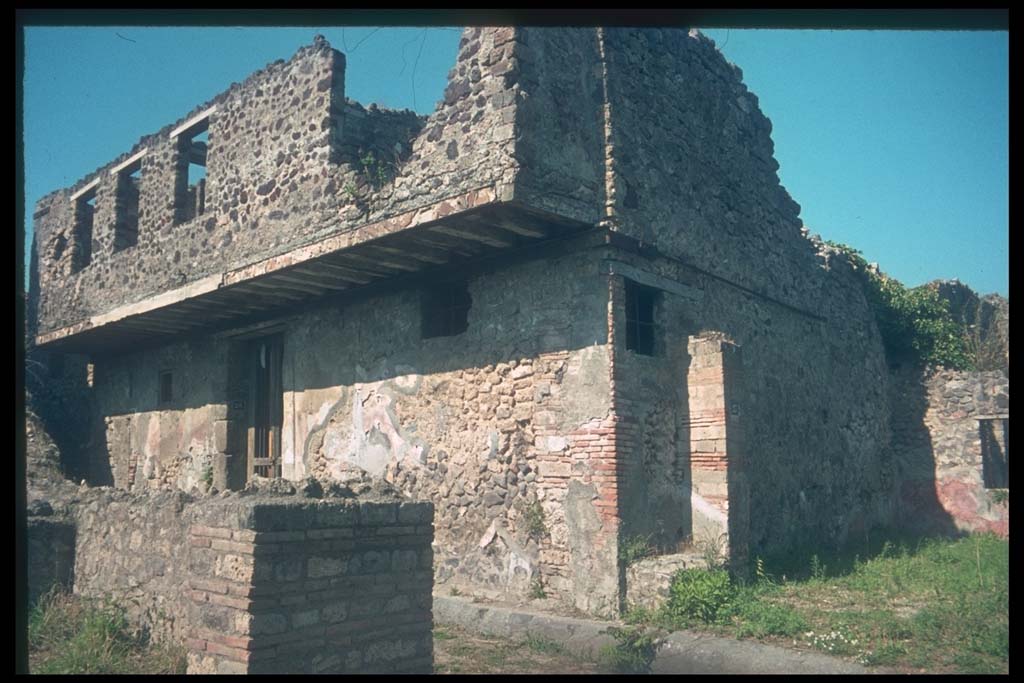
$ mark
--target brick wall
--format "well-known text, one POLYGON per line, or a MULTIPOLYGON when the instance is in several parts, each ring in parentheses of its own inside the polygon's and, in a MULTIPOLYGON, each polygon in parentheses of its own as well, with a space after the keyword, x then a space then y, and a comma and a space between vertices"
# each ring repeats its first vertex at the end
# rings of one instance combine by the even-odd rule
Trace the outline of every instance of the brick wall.
POLYGON ((189 673, 312 673, 429 672, 432 667, 432 576, 433 504, 405 501, 391 493, 357 494, 336 484, 327 492, 310 479, 297 487, 279 483, 267 490, 196 498, 175 490, 134 494, 107 488, 80 488, 64 484, 41 493, 53 503, 30 505, 29 545, 46 549, 32 554, 39 572, 31 582, 31 593, 36 596, 53 582, 68 581, 67 561, 73 561, 73 589, 83 596, 108 599, 125 608, 132 623, 147 630, 155 640, 181 641, 189 648, 189 673), (59 552, 70 537, 74 553, 59 552))

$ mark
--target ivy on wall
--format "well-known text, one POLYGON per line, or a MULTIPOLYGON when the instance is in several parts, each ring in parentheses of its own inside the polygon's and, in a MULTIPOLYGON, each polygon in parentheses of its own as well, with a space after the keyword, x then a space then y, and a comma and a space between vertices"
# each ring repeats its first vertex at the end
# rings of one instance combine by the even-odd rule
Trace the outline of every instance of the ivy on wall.
POLYGON ((920 365, 930 364, 960 370, 973 370, 976 365, 968 327, 951 315, 948 302, 933 288, 927 285, 909 288, 899 281, 870 266, 859 251, 847 245, 826 241, 825 243, 845 256, 861 280, 866 298, 875 315, 889 363, 905 362, 920 365))

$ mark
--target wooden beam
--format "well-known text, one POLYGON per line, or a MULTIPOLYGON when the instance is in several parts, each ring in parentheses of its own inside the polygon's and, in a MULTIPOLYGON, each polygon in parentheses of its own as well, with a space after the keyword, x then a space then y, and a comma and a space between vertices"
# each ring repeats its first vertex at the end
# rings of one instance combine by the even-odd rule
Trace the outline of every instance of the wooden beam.
POLYGON ((391 276, 398 272, 406 270, 374 259, 349 252, 344 252, 336 256, 337 261, 378 276, 391 276))
POLYGON ((493 247, 502 248, 507 248, 513 246, 514 242, 502 237, 498 237, 492 232, 484 230, 482 226, 456 226, 449 224, 431 226, 428 230, 432 232, 449 235, 479 242, 493 247))
MULTIPOLYGON (((535 225, 531 227, 527 222, 520 218, 511 219, 500 215, 495 215, 487 222, 502 230, 510 232, 519 235, 532 238, 546 238, 550 235, 548 231, 535 225)), ((467 216, 467 221, 476 221, 471 217, 467 216)))
POLYGON ((243 295, 249 299, 260 302, 258 308, 251 310, 251 314, 258 315, 281 304, 291 304, 309 297, 309 293, 287 292, 279 288, 272 291, 248 282, 245 289, 239 289, 238 293, 243 295))
MULTIPOLYGON (((429 247, 422 245, 411 244, 403 248, 381 244, 373 244, 368 247, 385 253, 408 257, 423 262, 435 264, 442 264, 448 262, 450 256, 446 251, 429 247)), ((393 241, 397 244, 397 240, 393 241)))
POLYGON ((329 273, 333 276, 356 284, 365 284, 370 282, 374 279, 367 274, 358 272, 320 259, 303 266, 294 268, 298 272, 314 274, 320 274, 329 273))
POLYGON ((350 288, 350 284, 342 284, 335 280, 322 276, 318 277, 305 272, 301 272, 297 270, 290 270, 286 273, 270 275, 270 281, 275 282, 281 281, 301 285, 307 285, 313 287, 318 287, 322 289, 338 291, 346 290, 350 288))
POLYGON ((301 283, 290 280, 279 275, 275 275, 273 278, 269 278, 248 284, 254 287, 262 290, 266 292, 293 292, 300 295, 319 296, 327 291, 310 283, 301 283))
POLYGON ((414 261, 393 256, 381 256, 370 253, 366 253, 369 248, 367 244, 356 248, 358 251, 346 254, 351 258, 364 261, 373 264, 378 264, 402 271, 413 272, 420 270, 423 266, 419 263, 414 261))
POLYGON ((407 238, 414 245, 423 244, 465 257, 474 257, 478 256, 486 251, 486 247, 481 247, 479 243, 436 233, 429 233, 424 230, 420 230, 407 238))

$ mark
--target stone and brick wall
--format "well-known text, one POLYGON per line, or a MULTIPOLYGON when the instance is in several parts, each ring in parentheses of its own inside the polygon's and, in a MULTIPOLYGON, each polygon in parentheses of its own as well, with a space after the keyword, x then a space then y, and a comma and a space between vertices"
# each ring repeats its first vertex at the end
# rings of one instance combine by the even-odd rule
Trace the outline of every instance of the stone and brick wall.
POLYGON ((287 61, 278 60, 156 133, 143 137, 133 148, 71 186, 42 198, 33 211, 39 279, 38 333, 46 333, 200 279, 274 255, 334 233, 350 231, 383 218, 483 188, 510 187, 518 164, 513 155, 516 62, 511 55, 514 29, 466 29, 444 99, 431 117, 359 105, 344 98, 345 57, 319 38, 287 61), (176 225, 188 186, 181 181, 187 159, 173 131, 209 111, 206 175, 206 212, 176 225), (127 248, 114 248, 118 178, 112 171, 141 154, 138 241, 127 248), (96 193, 92 233, 88 246, 75 234, 76 192, 92 186, 96 193), (85 250, 92 252, 89 264, 79 268, 75 259, 85 250), (369 166, 363 163, 369 153, 375 161, 369 166))
MULTIPOLYGON (((806 541, 841 542, 850 529, 887 520, 891 474, 886 463, 888 371, 874 319, 850 267, 802 235, 798 207, 779 184, 768 122, 733 66, 700 33, 669 29, 606 28, 600 34, 606 72, 607 168, 606 223, 634 241, 613 256, 611 271, 661 291, 657 314, 660 345, 652 358, 616 350, 616 372, 621 388, 617 404, 632 412, 650 446, 638 445, 632 452, 657 454, 656 472, 678 472, 680 486, 690 468, 686 339, 710 332, 722 333, 741 350, 743 361, 741 400, 745 469, 750 491, 750 549, 759 553, 806 541)), ((673 509, 671 491, 657 494, 649 476, 627 476, 624 518, 638 521, 626 535, 654 533, 668 550, 679 527, 689 532, 691 522, 673 509)), ((628 466, 641 467, 642 455, 628 466)))
MULTIPOLYGON (((466 273, 471 304, 467 330, 459 336, 421 339, 421 287, 414 286, 302 314, 283 322, 283 378, 282 473, 287 479, 339 477, 350 464, 387 478, 415 497, 434 501, 437 508, 437 582, 466 592, 496 597, 527 596, 536 582, 580 608, 613 610, 617 602, 617 502, 614 463, 616 423, 609 416, 609 363, 607 353, 607 285, 594 252, 582 251, 466 273)), ((117 487, 200 489, 210 477, 222 489, 221 471, 230 471, 244 460, 243 410, 232 406, 249 396, 231 369, 239 346, 224 334, 137 353, 97 358, 97 398, 106 419, 105 433, 97 436, 96 460, 109 458, 117 487), (159 370, 171 371, 176 392, 172 404, 158 405, 159 370)))
POLYGON ((1009 535, 1008 481, 998 482, 1000 463, 1008 463, 1009 379, 1002 371, 970 372, 936 369, 923 371, 906 368, 894 372, 892 400, 893 422, 893 452, 898 474, 899 523, 920 531, 985 531, 1009 535), (989 482, 985 480, 987 456, 992 458, 989 482))
POLYGON ((189 673, 325 673, 428 672, 432 669, 432 504, 415 502, 360 484, 355 489, 335 484, 326 491, 310 479, 298 486, 269 484, 269 490, 249 489, 243 493, 197 498, 179 491, 134 493, 108 488, 79 488, 65 484, 43 491, 30 508, 29 543, 41 546, 34 565, 47 570, 30 576, 30 594, 37 595, 54 582, 73 583, 74 591, 84 596, 109 599, 125 609, 131 622, 157 639, 184 643, 189 650, 189 673), (73 573, 63 566, 72 561, 73 573))

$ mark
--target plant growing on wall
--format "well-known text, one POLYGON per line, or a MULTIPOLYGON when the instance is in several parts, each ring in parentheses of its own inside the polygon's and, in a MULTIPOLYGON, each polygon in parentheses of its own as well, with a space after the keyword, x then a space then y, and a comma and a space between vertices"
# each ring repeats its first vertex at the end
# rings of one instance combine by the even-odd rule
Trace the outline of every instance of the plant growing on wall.
POLYGON ((534 500, 525 507, 524 514, 525 527, 529 536, 537 540, 544 536, 547 532, 544 511, 539 501, 534 500))
POLYGON ((620 545, 619 553, 620 559, 626 567, 639 560, 654 554, 654 549, 651 543, 651 535, 643 535, 631 536, 624 539, 620 545))
POLYGON ((952 317, 948 303, 932 288, 926 285, 910 288, 869 265, 858 250, 844 244, 824 242, 844 255, 860 278, 868 302, 875 316, 889 362, 908 362, 919 365, 930 364, 961 370, 973 369, 977 363, 971 353, 968 330, 965 325, 952 317))
POLYGON ((382 159, 377 157, 373 151, 364 151, 361 155, 358 161, 359 171, 374 190, 378 190, 391 181, 394 177, 396 169, 394 164, 386 162, 382 159))

